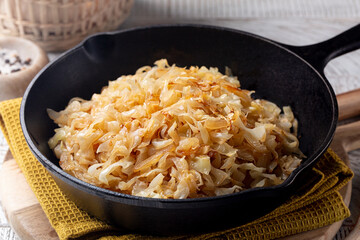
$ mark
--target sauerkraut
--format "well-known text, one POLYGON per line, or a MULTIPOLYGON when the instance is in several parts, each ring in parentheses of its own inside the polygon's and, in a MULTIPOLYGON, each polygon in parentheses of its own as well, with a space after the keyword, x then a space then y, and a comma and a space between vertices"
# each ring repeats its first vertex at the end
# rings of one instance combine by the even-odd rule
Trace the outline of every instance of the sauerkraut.
POLYGON ((59 126, 48 143, 60 162, 61 168, 73 176, 91 184, 114 191, 143 197, 180 199, 224 195, 252 188, 271 186, 282 183, 300 163, 304 156, 300 150, 296 132, 298 124, 290 107, 286 106, 281 110, 278 106, 269 101, 251 98, 252 91, 240 89, 240 84, 237 77, 220 73, 217 68, 195 67, 183 68, 168 64, 167 60, 162 59, 155 62, 155 67, 146 66, 139 68, 134 75, 122 76, 108 84, 99 94, 93 94, 91 101, 73 97, 65 109, 59 112, 48 109, 48 115, 59 126))

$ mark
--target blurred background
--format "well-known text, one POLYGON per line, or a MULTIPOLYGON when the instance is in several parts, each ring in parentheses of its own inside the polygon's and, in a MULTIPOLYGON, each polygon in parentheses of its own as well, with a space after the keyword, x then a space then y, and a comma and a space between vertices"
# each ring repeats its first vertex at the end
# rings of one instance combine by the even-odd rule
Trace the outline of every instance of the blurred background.
MULTIPOLYGON (((80 42, 89 34, 97 32, 113 30, 121 30, 135 27, 162 24, 190 23, 222 26, 250 32, 280 42, 293 45, 307 45, 317 43, 332 37, 360 23, 360 0, 354 0, 133 0, 65 0, 61 1, 43 0, 34 1, 26 0, 0 0, 0 34, 7 36, 20 36, 35 42, 45 49, 50 61, 54 60, 64 51, 80 42), (56 7, 62 10, 57 11, 56 7)), ((329 63, 325 70, 325 74, 337 94, 360 88, 360 50, 358 50, 337 58, 329 63)), ((353 196, 350 208, 352 209, 352 217, 346 220, 335 239, 343 239, 352 229, 359 214, 358 207, 360 203, 359 186, 353 186, 353 196)), ((3 211, 0 211, 0 239, 18 239, 6 220, 3 211)), ((360 169, 360 150, 350 153, 352 169, 360 169)), ((0 132, 0 161, 8 150, 8 146, 0 132)), ((359 176, 355 176, 354 181, 359 181, 359 176)))

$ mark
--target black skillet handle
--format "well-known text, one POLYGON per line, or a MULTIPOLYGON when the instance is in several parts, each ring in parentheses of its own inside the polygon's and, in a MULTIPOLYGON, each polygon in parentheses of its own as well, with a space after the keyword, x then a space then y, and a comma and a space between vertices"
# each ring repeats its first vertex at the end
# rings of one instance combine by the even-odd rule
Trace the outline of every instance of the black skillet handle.
POLYGON ((285 47, 291 51, 297 54, 314 67, 318 72, 324 76, 324 69, 327 63, 331 60, 336 57, 357 49, 360 48, 360 23, 350 29, 330 39, 316 44, 305 46, 293 46, 282 44, 281 45, 285 47))

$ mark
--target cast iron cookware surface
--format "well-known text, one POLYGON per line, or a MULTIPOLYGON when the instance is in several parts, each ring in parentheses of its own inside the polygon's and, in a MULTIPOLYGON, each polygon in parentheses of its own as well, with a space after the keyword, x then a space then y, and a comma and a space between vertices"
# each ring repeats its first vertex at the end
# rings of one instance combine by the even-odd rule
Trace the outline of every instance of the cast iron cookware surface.
POLYGON ((266 214, 284 202, 305 183, 308 171, 330 144, 337 123, 337 105, 334 93, 323 73, 323 68, 330 59, 359 47, 360 25, 330 40, 314 45, 302 47, 287 46, 244 32, 225 28, 195 25, 171 25, 140 28, 110 33, 98 34, 88 38, 81 44, 67 52, 50 64, 33 79, 24 96, 20 112, 21 124, 27 143, 36 157, 46 168, 66 195, 80 207, 97 217, 115 225, 139 232, 166 235, 210 231, 233 227, 248 222, 266 214), (254 97, 266 99, 275 102, 278 106, 290 105, 299 123, 300 148, 307 157, 285 182, 278 186, 253 189, 233 194, 216 197, 179 200, 142 198, 109 191, 86 183, 71 176, 59 168, 58 160, 48 146, 47 141, 54 133, 56 126, 46 113, 46 109, 50 108, 58 111, 64 109, 70 99, 74 97, 89 99, 93 93, 99 93, 108 82, 124 74, 134 74, 139 67, 152 64, 160 58, 167 58, 170 64, 174 63, 180 66, 198 66, 217 67, 224 73, 225 66, 230 67, 241 83, 242 88, 256 91, 254 97))

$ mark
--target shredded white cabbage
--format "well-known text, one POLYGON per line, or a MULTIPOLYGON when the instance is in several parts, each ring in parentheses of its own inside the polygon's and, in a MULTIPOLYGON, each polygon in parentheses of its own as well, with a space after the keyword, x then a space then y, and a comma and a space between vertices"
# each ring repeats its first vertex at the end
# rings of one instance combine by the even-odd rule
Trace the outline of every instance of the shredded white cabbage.
POLYGON ((72 99, 65 110, 58 112, 48 109, 48 114, 59 126, 54 135, 49 141, 49 145, 60 160, 60 165, 65 171, 82 180, 100 187, 127 194, 146 197, 161 198, 193 198, 228 194, 251 188, 276 185, 282 183, 300 163, 304 156, 298 148, 299 142, 296 136, 297 122, 290 107, 284 107, 282 114, 279 107, 268 101, 251 98, 252 91, 239 89, 240 85, 236 77, 221 74, 217 68, 196 67, 182 68, 168 64, 166 59, 155 61, 155 67, 146 66, 138 69, 135 75, 122 76, 105 87, 100 94, 94 94, 89 101, 78 98, 72 99))

